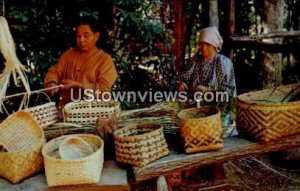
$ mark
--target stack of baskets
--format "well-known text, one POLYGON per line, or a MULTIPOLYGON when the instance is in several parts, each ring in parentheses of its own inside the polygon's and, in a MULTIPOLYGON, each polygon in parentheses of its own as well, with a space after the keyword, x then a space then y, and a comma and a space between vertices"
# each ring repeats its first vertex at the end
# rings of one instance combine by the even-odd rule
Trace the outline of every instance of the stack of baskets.
POLYGON ((185 153, 191 153, 201 151, 205 151, 219 149, 223 147, 222 126, 221 122, 221 118, 219 110, 215 107, 207 106, 202 107, 198 108, 185 109, 178 113, 178 116, 180 120, 180 134, 184 145, 185 153))
POLYGON ((42 153, 44 158, 45 170, 47 182, 49 186, 70 185, 80 184, 99 183, 103 166, 104 156, 103 150, 104 146, 103 140, 99 137, 95 135, 89 134, 74 134, 72 135, 67 135, 56 138, 45 144, 42 150, 42 153))
POLYGON ((2 151, 0 151, 0 176, 5 178, 9 180, 13 183, 16 183, 37 172, 41 169, 43 165, 43 161, 41 153, 41 149, 45 142, 44 134, 42 129, 36 121, 32 117, 29 113, 22 111, 18 111, 11 115, 5 120, 0 124, 0 146, 2 146, 2 151))
POLYGON ((64 113, 64 120, 65 122, 78 123, 95 123, 98 117, 103 118, 107 118, 111 117, 114 112, 119 118, 120 114, 120 106, 119 102, 111 101, 89 102, 83 101, 79 101, 81 102, 71 102, 65 105, 63 115, 64 113))
POLYGON ((257 140, 268 141, 274 140, 284 136, 300 133, 300 101, 294 100, 296 101, 291 100, 294 96, 300 95, 300 84, 294 84, 293 85, 281 86, 276 88, 257 91, 246 93, 238 96, 237 111, 237 127, 240 133, 244 134, 251 138, 253 138, 257 140))
POLYGON ((137 125, 130 125, 115 131, 114 133, 116 153, 116 159, 118 162, 125 163, 140 167, 145 165, 161 157, 169 154, 168 146, 164 137, 163 130, 162 126, 158 124, 139 124, 137 125))

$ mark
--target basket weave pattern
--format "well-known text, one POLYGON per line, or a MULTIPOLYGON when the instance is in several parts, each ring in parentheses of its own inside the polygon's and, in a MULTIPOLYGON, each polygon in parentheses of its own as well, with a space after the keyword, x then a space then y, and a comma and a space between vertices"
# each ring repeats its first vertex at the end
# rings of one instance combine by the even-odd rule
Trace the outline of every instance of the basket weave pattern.
POLYGON ((120 107, 118 102, 111 101, 109 102, 91 102, 82 101, 78 102, 71 102, 65 105, 64 110, 64 120, 65 122, 69 122, 78 123, 76 122, 83 123, 95 123, 98 117, 105 118, 109 118, 114 112, 118 117, 120 114, 120 107))
POLYGON ((237 127, 239 131, 257 140, 268 141, 277 139, 284 136, 300 133, 300 101, 280 103, 269 103, 254 101, 257 100, 267 99, 272 100, 280 100, 294 87, 290 85, 288 86, 283 86, 279 87, 274 91, 273 89, 269 89, 265 90, 252 92, 244 94, 238 96, 237 115, 237 127))
POLYGON ((118 130, 114 132, 116 152, 116 160, 119 162, 125 163, 140 167, 145 165, 161 157, 169 154, 168 146, 164 137, 162 126, 157 124, 142 124, 138 125, 130 125, 118 130))
POLYGON ((103 166, 104 156, 103 148, 104 146, 102 139, 96 135, 88 134, 76 134, 72 135, 67 135, 56 138, 45 144, 42 150, 43 158, 44 158, 45 170, 47 182, 49 186, 70 185, 82 184, 97 183, 100 181, 101 174, 103 166), (66 139, 74 136, 78 137, 89 143, 94 150, 94 153, 88 156, 81 158, 69 160, 65 160, 58 158, 53 154, 59 149, 61 143, 66 139))
POLYGON ((43 162, 41 153, 41 149, 45 141, 44 134, 42 129, 39 125, 32 117, 29 113, 22 111, 18 111, 11 115, 5 120, 0 124, 0 143, 8 152, 0 152, 0 176, 4 177, 11 181, 11 182, 16 183, 33 174, 40 170, 42 168, 43 162))
POLYGON ((180 119, 180 134, 184 145, 185 153, 191 153, 195 152, 213 150, 218 149, 223 147, 222 128, 220 113, 217 108, 211 107, 203 107, 199 108, 195 108, 182 110, 178 115, 180 119))

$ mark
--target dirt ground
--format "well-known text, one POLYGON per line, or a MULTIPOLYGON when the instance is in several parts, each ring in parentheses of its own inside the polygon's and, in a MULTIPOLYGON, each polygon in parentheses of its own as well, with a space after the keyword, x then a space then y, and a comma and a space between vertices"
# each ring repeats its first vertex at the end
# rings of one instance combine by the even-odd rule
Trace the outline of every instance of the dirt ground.
MULTIPOLYGON (((210 175, 207 176, 199 175, 199 177, 195 176, 189 180, 183 180, 183 184, 170 187, 169 190, 176 191, 184 190, 185 191, 200 191, 204 190, 215 191, 300 191, 300 160, 288 161, 282 158, 282 154, 275 153, 257 157, 252 157, 246 158, 236 161, 229 161, 224 163, 224 167, 227 179, 225 180, 214 180, 210 178, 210 175)), ((135 190, 140 191, 156 190, 156 182, 152 181, 140 186, 135 190)))

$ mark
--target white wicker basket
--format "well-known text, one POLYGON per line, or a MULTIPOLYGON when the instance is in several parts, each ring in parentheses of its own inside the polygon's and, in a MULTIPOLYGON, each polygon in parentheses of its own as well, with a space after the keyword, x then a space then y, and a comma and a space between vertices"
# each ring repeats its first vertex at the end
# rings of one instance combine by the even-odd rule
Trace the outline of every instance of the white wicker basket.
POLYGON ((103 140, 99 137, 95 135, 91 134, 75 134, 71 135, 67 135, 56 138, 45 144, 42 150, 42 154, 44 159, 46 179, 49 186, 70 185, 82 184, 97 183, 100 181, 101 174, 103 166, 104 156, 103 150, 104 146, 103 140), (67 160, 61 159, 59 156, 59 148, 62 142, 66 139, 74 136, 80 138, 89 144, 94 149, 94 153, 85 157, 77 159, 67 160))
POLYGON ((79 102, 71 102, 65 105, 63 115, 64 113, 64 121, 66 122, 79 123, 95 123, 98 117, 105 118, 109 118, 115 112, 118 118, 120 115, 120 106, 119 102, 112 101, 106 102, 103 101, 99 102, 91 102, 81 101, 79 102))

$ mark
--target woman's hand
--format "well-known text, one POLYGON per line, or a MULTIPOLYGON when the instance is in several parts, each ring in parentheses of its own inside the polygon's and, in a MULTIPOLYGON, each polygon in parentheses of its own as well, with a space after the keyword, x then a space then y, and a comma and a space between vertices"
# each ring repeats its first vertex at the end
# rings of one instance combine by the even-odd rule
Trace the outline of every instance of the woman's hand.
POLYGON ((117 118, 116 114, 114 114, 109 118, 101 118, 99 117, 96 122, 96 132, 99 136, 103 138, 104 141, 107 141, 108 139, 109 134, 112 134, 117 128, 117 118))
POLYGON ((183 82, 180 82, 178 85, 177 90, 180 91, 184 91, 188 90, 188 89, 187 85, 183 82))
POLYGON ((79 88, 83 88, 83 84, 79 82, 73 80, 67 79, 65 79, 61 82, 64 86, 61 88, 64 89, 79 88))
POLYGON ((199 91, 204 92, 209 90, 209 88, 205 86, 201 85, 197 85, 195 88, 195 91, 199 91))
POLYGON ((51 95, 49 96, 54 96, 59 90, 59 88, 58 87, 56 88, 51 88, 57 86, 58 86, 58 84, 57 82, 54 81, 50 82, 46 84, 46 88, 50 88, 52 89, 46 90, 47 94, 51 95))

